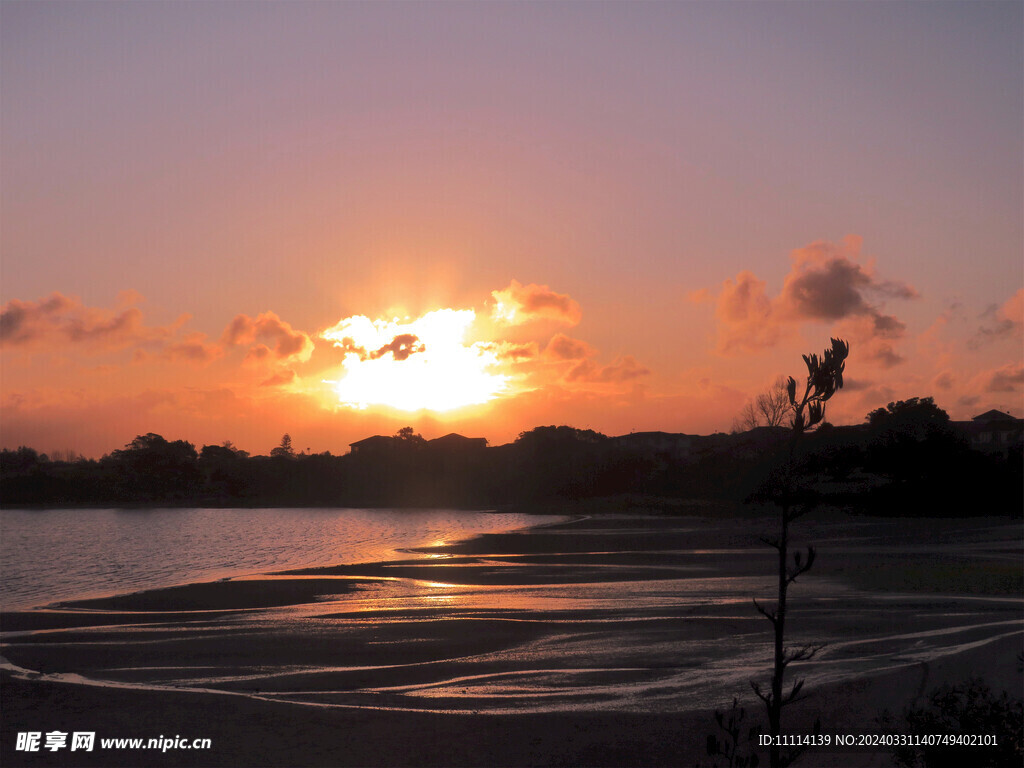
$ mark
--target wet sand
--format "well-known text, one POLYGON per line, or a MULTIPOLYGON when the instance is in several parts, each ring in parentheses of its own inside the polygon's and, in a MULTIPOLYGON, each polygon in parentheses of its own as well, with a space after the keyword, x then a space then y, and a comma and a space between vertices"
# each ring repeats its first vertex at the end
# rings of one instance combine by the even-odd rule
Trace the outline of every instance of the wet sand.
MULTIPOLYGON (((768 624, 753 611, 751 597, 771 598, 772 552, 757 541, 772 528, 769 520, 607 516, 480 538, 415 553, 405 560, 314 569, 144 592, 3 615, 3 765, 689 765, 706 763, 705 737, 716 729, 710 713, 740 695, 755 716, 748 680, 768 678, 768 624), (17 731, 96 730, 97 738, 180 736, 213 739, 211 751, 14 752, 17 731)), ((1018 656, 1024 646, 1021 584, 1021 526, 1002 520, 897 521, 835 516, 799 522, 797 534, 818 548, 818 564, 792 591, 791 641, 828 644, 816 661, 792 670, 807 679, 810 698, 788 711, 787 733, 808 732, 816 716, 829 733, 877 733, 874 719, 885 707, 897 711, 938 684, 981 674, 997 689, 1021 690, 1018 656)), ((806 765, 888 765, 884 749, 829 750, 803 758, 806 765)))

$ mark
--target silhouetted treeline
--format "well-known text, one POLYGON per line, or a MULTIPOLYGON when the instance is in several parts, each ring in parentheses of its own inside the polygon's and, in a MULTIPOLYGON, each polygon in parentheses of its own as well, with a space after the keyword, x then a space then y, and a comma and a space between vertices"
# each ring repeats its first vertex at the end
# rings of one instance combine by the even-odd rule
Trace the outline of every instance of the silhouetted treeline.
MULTIPOLYGON (((252 456, 229 445, 196 447, 149 433, 99 460, 54 461, 26 447, 0 452, 0 499, 4 506, 183 505, 188 506, 438 506, 483 508, 556 503, 628 494, 673 499, 725 501, 771 500, 774 480, 787 452, 788 428, 764 427, 733 435, 694 436, 653 432, 610 437, 588 430, 548 426, 522 433, 514 443, 495 447, 455 435, 427 442, 407 428, 392 437, 371 437, 347 455, 293 453, 288 435, 270 456, 252 456)), ((973 450, 966 433, 928 399, 899 402, 868 415, 867 424, 853 428, 825 425, 806 439, 796 462, 800 487, 810 500, 871 513, 915 516, 1021 514, 1023 481, 1020 439, 995 451, 973 450)))

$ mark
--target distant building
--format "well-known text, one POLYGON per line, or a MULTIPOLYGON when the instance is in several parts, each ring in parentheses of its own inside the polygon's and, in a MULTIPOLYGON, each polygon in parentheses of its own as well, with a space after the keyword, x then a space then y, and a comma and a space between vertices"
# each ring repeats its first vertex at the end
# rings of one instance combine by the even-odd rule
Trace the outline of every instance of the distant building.
POLYGON ((375 435, 350 444, 350 451, 352 454, 363 453, 376 453, 394 450, 397 440, 395 437, 389 436, 375 435))
POLYGON ((1024 443, 1024 419, 1014 417, 1007 413, 993 409, 973 417, 970 422, 954 422, 967 436, 973 449, 988 452, 1007 453, 1011 447, 1024 443))
POLYGON ((458 452, 478 450, 488 447, 486 438, 469 438, 456 433, 450 433, 441 437, 427 441, 428 448, 432 450, 441 450, 449 452, 458 452))
POLYGON ((629 450, 656 455, 664 455, 677 460, 688 458, 692 453, 694 441, 692 436, 679 433, 669 433, 659 431, 637 432, 611 438, 614 443, 629 450))
POLYGON ((450 453, 461 453, 486 448, 488 441, 484 438, 469 438, 456 433, 451 433, 430 441, 410 443, 393 436, 375 435, 350 444, 350 453, 355 454, 374 454, 391 453, 406 447, 424 447, 430 451, 450 453))

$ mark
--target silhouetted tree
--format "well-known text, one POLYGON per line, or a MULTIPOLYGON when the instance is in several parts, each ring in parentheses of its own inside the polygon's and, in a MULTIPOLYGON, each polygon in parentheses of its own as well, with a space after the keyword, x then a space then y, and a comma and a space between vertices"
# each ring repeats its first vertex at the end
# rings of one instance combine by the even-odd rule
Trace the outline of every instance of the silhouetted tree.
POLYGON ((402 443, 408 445, 422 446, 427 442, 422 436, 414 431, 413 427, 407 426, 399 429, 396 433, 395 438, 402 443))
POLYGON ((756 681, 751 681, 751 687, 765 705, 769 723, 769 735, 773 737, 769 751, 771 768, 779 768, 792 762, 798 752, 783 753, 777 739, 781 733, 781 717, 783 708, 796 700, 803 686, 804 680, 794 682, 788 693, 784 693, 784 679, 786 668, 792 663, 811 659, 821 647, 812 645, 789 649, 784 645, 788 587, 801 575, 811 569, 815 559, 815 548, 808 547, 806 559, 801 551, 795 552, 791 566, 788 551, 791 523, 809 510, 807 506, 796 504, 793 483, 794 454, 798 443, 803 434, 821 424, 824 418, 826 403, 843 385, 843 374, 850 347, 845 341, 832 338, 830 348, 819 358, 817 354, 803 356, 808 372, 803 392, 798 397, 796 380, 790 377, 786 389, 791 412, 791 435, 788 456, 780 481, 779 500, 781 508, 779 533, 776 539, 765 541, 778 551, 777 601, 774 607, 764 606, 754 599, 755 608, 772 624, 774 639, 774 666, 769 691, 765 692, 756 681))
POLYGON ((780 376, 766 391, 758 395, 755 399, 755 404, 765 426, 775 427, 783 425, 790 413, 791 407, 788 397, 786 380, 780 376))
POLYGON ((716 765, 722 764, 724 768, 757 768, 759 761, 757 754, 747 750, 760 733, 760 726, 744 726, 745 709, 739 706, 738 698, 734 698, 731 709, 727 712, 715 711, 715 719, 722 736, 711 734, 707 736, 706 747, 708 755, 714 760, 716 765), (742 745, 745 739, 747 748, 742 745))
POLYGON ((949 415, 935 404, 932 397, 919 398, 915 397, 904 401, 891 402, 884 408, 879 408, 870 412, 866 418, 870 426, 876 430, 888 430, 911 433, 918 437, 930 429, 947 426, 950 421, 949 415))
POLYGON ((520 434, 514 444, 513 457, 514 476, 508 489, 519 501, 558 498, 582 499, 596 494, 607 453, 608 437, 592 430, 582 430, 564 426, 542 426, 520 434))
POLYGON ((279 446, 274 448, 270 453, 271 457, 279 457, 290 458, 295 456, 291 438, 289 434, 285 433, 282 438, 279 446))
POLYGON ((188 499, 195 495, 199 487, 198 457, 194 445, 183 440, 169 441, 156 433, 148 433, 137 437, 123 449, 115 450, 102 461, 113 473, 119 497, 126 500, 139 501, 168 501, 188 499))
POLYGON ((746 403, 733 423, 733 432, 745 432, 761 426, 775 427, 783 425, 792 411, 787 392, 787 382, 785 378, 780 376, 764 391, 758 394, 753 400, 746 403))
POLYGON ((979 768, 999 768, 1021 765, 1024 758, 1024 702, 1005 691, 997 695, 980 679, 975 678, 955 685, 944 685, 929 692, 927 705, 905 710, 901 721, 886 710, 878 722, 884 731, 896 734, 915 733, 941 734, 953 737, 984 734, 995 738, 995 745, 982 746, 967 744, 939 744, 899 745, 891 748, 895 764, 905 768, 956 768, 967 765, 979 768))

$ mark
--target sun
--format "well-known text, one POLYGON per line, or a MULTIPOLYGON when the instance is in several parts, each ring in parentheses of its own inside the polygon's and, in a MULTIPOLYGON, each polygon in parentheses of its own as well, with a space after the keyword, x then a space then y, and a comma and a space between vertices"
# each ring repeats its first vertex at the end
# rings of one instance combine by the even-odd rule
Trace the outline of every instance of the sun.
POLYGON ((341 405, 361 409, 378 405, 406 411, 428 410, 441 412, 488 402, 508 390, 510 377, 499 372, 499 361, 490 345, 482 342, 466 343, 466 336, 476 317, 474 310, 438 309, 415 319, 371 320, 361 314, 347 318, 319 335, 345 351, 340 378, 330 382, 341 405))

